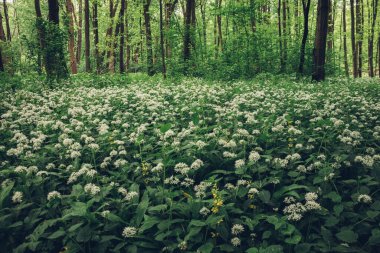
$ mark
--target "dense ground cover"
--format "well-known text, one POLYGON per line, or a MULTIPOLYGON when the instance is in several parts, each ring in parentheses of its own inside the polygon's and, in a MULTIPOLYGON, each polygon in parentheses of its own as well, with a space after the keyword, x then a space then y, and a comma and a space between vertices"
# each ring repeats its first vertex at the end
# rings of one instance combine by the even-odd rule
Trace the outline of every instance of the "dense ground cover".
POLYGON ((90 79, 80 78, 69 85, 54 89, 41 88, 38 92, 28 89, 2 92, 0 104, 0 252, 59 252, 63 247, 65 252, 326 252, 376 252, 380 246, 380 89, 378 80, 334 80, 319 84, 300 83, 293 80, 261 79, 231 83, 210 83, 196 79, 185 80, 178 84, 143 81, 106 87, 92 87, 90 79))

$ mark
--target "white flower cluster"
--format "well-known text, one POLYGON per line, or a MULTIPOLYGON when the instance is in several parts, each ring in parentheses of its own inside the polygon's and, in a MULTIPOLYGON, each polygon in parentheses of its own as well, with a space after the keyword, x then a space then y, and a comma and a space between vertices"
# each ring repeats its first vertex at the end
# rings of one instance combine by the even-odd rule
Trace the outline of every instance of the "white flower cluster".
POLYGON ((305 194, 305 205, 300 202, 295 202, 296 200, 292 197, 287 197, 284 199, 284 203, 289 204, 284 208, 283 212, 287 215, 288 220, 293 221, 299 221, 303 216, 306 212, 314 210, 320 210, 321 208, 320 204, 316 202, 316 201, 318 197, 317 193, 313 192, 310 192, 305 194))

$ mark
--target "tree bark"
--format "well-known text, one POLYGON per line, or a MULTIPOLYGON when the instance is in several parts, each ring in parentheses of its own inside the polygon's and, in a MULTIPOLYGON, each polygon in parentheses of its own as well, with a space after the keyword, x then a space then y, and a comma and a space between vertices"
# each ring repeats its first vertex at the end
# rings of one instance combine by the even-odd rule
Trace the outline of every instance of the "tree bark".
MULTIPOLYGON (((4 42, 5 40, 6 42, 6 37, 4 32, 3 23, 3 18, 1 12, 0 13, 0 41, 4 42)), ((4 66, 2 54, 2 48, 0 44, 0 72, 4 72, 4 66)))
POLYGON ((81 60, 82 44, 82 27, 83 21, 82 17, 83 13, 82 4, 82 0, 79 0, 79 8, 78 13, 79 17, 78 28, 77 34, 78 32, 77 39, 76 57, 76 59, 78 64, 79 64, 81 60))
POLYGON ((358 62, 358 76, 361 77, 362 77, 362 48, 363 32, 362 15, 361 6, 361 2, 360 0, 356 0, 356 29, 357 37, 356 46, 356 50, 358 62))
POLYGON ((312 80, 318 81, 323 81, 325 77, 325 73, 324 66, 325 62, 326 44, 328 28, 328 23, 329 5, 328 1, 324 0, 318 0, 317 21, 316 29, 315 42, 313 56, 314 63, 313 68, 312 80))
POLYGON ((39 48, 37 57, 38 73, 40 74, 42 73, 42 69, 44 64, 44 60, 43 53, 45 49, 45 40, 44 31, 43 22, 40 5, 40 0, 35 0, 34 3, 35 3, 36 21, 36 25, 38 36, 39 44, 39 48))
POLYGON ((300 56, 299 73, 303 73, 305 57, 305 51, 308 34, 309 30, 308 26, 309 20, 310 1, 311 0, 302 0, 303 13, 304 19, 304 27, 302 41, 301 43, 300 56))
POLYGON ((120 35, 119 54, 119 69, 120 73, 124 73, 125 72, 124 55, 124 35, 125 37, 124 30, 124 24, 125 6, 125 0, 121 0, 121 6, 119 16, 120 35))
POLYGON ((278 26, 279 42, 280 60, 280 65, 281 71, 284 71, 284 66, 285 66, 283 54, 283 42, 282 35, 281 18, 281 0, 278 0, 278 6, 277 10, 278 18, 278 26))
POLYGON ((370 77, 374 77, 375 75, 373 63, 373 51, 374 37, 376 21, 377 16, 378 0, 373 0, 372 3, 372 22, 368 39, 368 59, 369 71, 369 75, 370 77))
POLYGON ((152 40, 151 27, 150 20, 150 16, 149 9, 151 2, 151 0, 145 0, 145 2, 143 6, 143 11, 145 27, 146 42, 147 58, 147 72, 149 76, 152 76, 154 74, 153 65, 153 57, 152 40))
POLYGON ((66 8, 67 14, 69 17, 69 25, 68 34, 69 40, 68 47, 70 58, 70 65, 72 74, 77 74, 77 66, 75 52, 74 46, 75 48, 74 33, 74 20, 73 16, 74 8, 73 4, 71 0, 66 0, 66 8))
POLYGON ((166 72, 165 55, 165 47, 164 42, 163 25, 163 7, 162 0, 159 0, 160 18, 160 38, 161 52, 162 70, 163 78, 166 79, 166 72))
POLYGON ((287 7, 286 0, 283 0, 282 5, 282 11, 283 21, 282 25, 283 31, 282 35, 283 37, 283 63, 282 70, 285 71, 286 71, 287 57, 287 35, 288 37, 287 28, 287 7))
POLYGON ((101 61, 99 49, 99 33, 98 14, 98 3, 95 1, 93 4, 93 26, 94 40, 94 44, 95 50, 94 54, 96 62, 96 71, 98 74, 101 73, 101 61))
POLYGON ((355 37, 355 7, 354 0, 350 0, 350 4, 351 28, 351 43, 353 59, 353 76, 356 78, 358 75, 358 68, 357 51, 355 37))
POLYGON ((3 0, 4 14, 6 26, 7 36, 7 41, 11 41, 11 32, 9 18, 8 12, 8 8, 6 2, 6 0, 3 0))
POLYGON ((84 10, 85 14, 85 68, 86 72, 91 72, 90 53, 90 21, 89 4, 89 0, 84 0, 85 2, 84 10))
POLYGON ((186 0, 185 22, 184 41, 184 60, 186 61, 190 60, 191 56, 191 48, 195 46, 192 37, 193 30, 195 26, 195 0, 186 0))
POLYGON ((328 20, 328 36, 327 47, 330 54, 331 54, 333 49, 333 45, 334 39, 333 41, 334 29, 333 7, 333 5, 332 1, 334 0, 328 0, 329 7, 328 20))
POLYGON ((344 55, 344 59, 345 73, 348 78, 349 74, 348 60, 347 45, 347 38, 346 17, 346 0, 343 0, 343 12, 342 16, 343 22, 342 20, 343 26, 343 43, 344 55))

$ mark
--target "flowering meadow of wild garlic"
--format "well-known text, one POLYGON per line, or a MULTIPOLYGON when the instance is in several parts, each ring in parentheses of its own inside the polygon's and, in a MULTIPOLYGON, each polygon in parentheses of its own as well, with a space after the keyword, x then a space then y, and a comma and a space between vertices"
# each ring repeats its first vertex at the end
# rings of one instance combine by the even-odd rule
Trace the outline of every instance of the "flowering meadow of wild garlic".
POLYGON ((97 88, 79 82, 71 86, 37 91, 20 90, 4 92, 0 95, 0 252, 249 252, 375 252, 380 246, 380 87, 374 80, 334 80, 320 84, 300 83, 290 80, 272 82, 263 80, 244 81, 232 83, 210 83, 197 79, 187 79, 178 84, 139 82, 126 85, 97 88))

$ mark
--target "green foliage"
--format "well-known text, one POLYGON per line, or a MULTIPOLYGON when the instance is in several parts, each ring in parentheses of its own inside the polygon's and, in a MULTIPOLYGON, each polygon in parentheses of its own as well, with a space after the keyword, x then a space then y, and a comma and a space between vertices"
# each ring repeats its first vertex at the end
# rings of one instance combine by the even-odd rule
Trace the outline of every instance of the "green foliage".
POLYGON ((371 79, 331 79, 319 85, 294 77, 276 76, 261 74, 251 81, 227 82, 209 82, 199 79, 168 80, 164 82, 157 76, 149 78, 142 74, 119 75, 100 75, 80 74, 62 82, 62 87, 48 90, 42 77, 33 75, 9 79, 9 87, 2 89, 0 107, 1 126, 0 137, 0 247, 3 252, 58 252, 63 249, 67 252, 158 252, 164 249, 168 252, 246 252, 250 253, 289 252, 374 252, 379 246, 380 231, 379 152, 379 85, 371 79))

